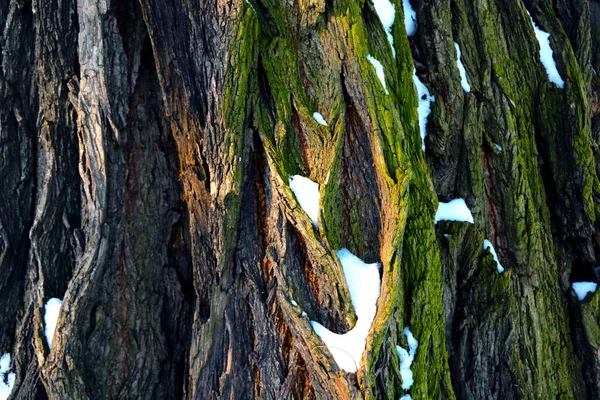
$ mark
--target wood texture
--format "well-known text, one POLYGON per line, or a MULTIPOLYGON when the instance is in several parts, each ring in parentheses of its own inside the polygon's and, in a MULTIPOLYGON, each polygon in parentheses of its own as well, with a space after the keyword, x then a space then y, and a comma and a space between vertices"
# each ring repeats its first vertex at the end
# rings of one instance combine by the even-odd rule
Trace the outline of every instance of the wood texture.
POLYGON ((600 294, 578 302, 570 283, 598 280, 594 270, 600 257, 600 120, 599 81, 600 2, 593 0, 409 0, 417 13, 417 34, 407 38, 401 1, 395 0, 394 55, 371 0, 250 0, 0 0, 0 355, 10 353, 16 382, 10 399, 397 399, 408 393, 415 399, 576 399, 600 397, 600 294), (381 262, 382 292, 358 372, 340 371, 328 350, 310 326, 311 319, 340 334, 353 328, 356 319, 336 249, 347 248, 368 263, 381 262), (301 174, 319 183, 321 194, 319 228, 314 227, 289 188, 289 175, 301 174), (564 89, 551 84, 539 59, 539 47, 527 11, 539 27, 548 33, 564 89), (406 347, 405 325, 420 342, 413 366, 415 385, 403 391, 396 345, 406 347), (421 149, 413 68, 435 97, 427 125, 426 152, 421 149), (438 202, 464 197, 476 223, 433 222, 438 202), (44 304, 53 297, 64 299, 51 350, 44 334, 44 304), (472 92, 466 94, 460 86, 454 42, 459 43, 472 92), (483 249, 484 238, 492 241, 506 271, 499 275, 490 254, 483 249), (385 69, 386 93, 366 55, 379 59, 385 69), (321 112, 329 126, 317 124, 312 112, 321 112))

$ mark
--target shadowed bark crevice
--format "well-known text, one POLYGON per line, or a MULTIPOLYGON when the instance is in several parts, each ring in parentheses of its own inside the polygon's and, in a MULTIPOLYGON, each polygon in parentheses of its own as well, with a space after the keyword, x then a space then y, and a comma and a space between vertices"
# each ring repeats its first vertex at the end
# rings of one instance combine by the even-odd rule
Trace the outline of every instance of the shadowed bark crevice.
POLYGON ((369 263, 379 261, 381 223, 380 219, 381 209, 380 193, 374 168, 374 160, 368 131, 358 112, 345 84, 343 89, 345 108, 345 129, 341 154, 342 160, 341 176, 342 212, 346 217, 342 226, 343 232, 342 241, 350 251, 369 263))

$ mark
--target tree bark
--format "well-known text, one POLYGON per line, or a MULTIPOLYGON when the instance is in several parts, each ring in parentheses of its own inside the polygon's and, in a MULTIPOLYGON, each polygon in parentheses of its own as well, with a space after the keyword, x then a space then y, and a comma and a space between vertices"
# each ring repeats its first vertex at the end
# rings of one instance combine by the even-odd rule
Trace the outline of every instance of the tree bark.
POLYGON ((600 294, 594 293, 579 301, 571 283, 598 280, 595 270, 600 256, 600 69, 600 1, 589 0, 409 0, 416 12, 417 33, 407 37, 402 0, 390 0, 394 7, 393 50, 372 1, 320 0, 285 2, 258 0, 0 0, 0 353, 11 355, 10 371, 16 376, 10 399, 397 399, 408 394, 415 399, 600 398, 600 294), (357 321, 342 266, 335 252, 344 247, 367 263, 380 263, 381 292, 357 373, 342 370, 309 322, 316 321, 337 334, 351 330, 357 321), (288 184, 290 175, 306 176, 319 184, 321 197, 318 228, 303 210, 288 184), (547 33, 564 88, 548 81, 530 18, 547 33), (406 326, 420 342, 412 366, 414 385, 404 389, 396 346, 407 348, 406 326), (463 197, 475 222, 433 221, 439 203, 463 197), (413 70, 433 95, 423 151, 413 70), (51 297, 63 300, 52 343, 45 338, 45 305, 51 297), (454 43, 459 43, 471 91, 462 90, 454 43), (505 270, 501 275, 483 240, 491 241, 505 270), (367 55, 380 61, 384 69, 385 89, 367 55), (321 112, 328 126, 317 123, 312 112, 321 112))

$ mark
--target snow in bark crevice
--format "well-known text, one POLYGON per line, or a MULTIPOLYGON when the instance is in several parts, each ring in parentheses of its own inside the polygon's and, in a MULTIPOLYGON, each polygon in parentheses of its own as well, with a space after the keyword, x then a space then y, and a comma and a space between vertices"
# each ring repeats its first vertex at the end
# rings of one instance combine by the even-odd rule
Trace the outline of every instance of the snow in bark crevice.
POLYGON ((326 121, 322 115, 318 112, 314 112, 313 115, 314 120, 319 124, 324 126, 328 126, 327 122, 326 121))
POLYGON ((540 29, 534 21, 529 12, 527 12, 534 30, 536 38, 540 47, 539 58, 546 71, 549 80, 559 88, 564 88, 564 82, 557 68, 556 62, 553 55, 553 51, 550 44, 550 34, 540 29))
POLYGON ((383 66, 380 61, 379 61, 373 57, 369 54, 368 56, 367 54, 367 60, 372 64, 375 69, 376 74, 382 85, 385 93, 386 95, 389 94, 386 83, 385 79, 385 75, 383 66))
POLYGON ((409 37, 413 36, 415 34, 417 26, 416 21, 416 13, 411 4, 408 0, 403 0, 404 22, 406 32, 409 37))
POLYGON ((289 185, 297 200, 300 206, 310 218, 314 226, 318 228, 319 205, 320 199, 319 184, 305 177, 298 175, 289 176, 289 185))
POLYGON ((419 121, 419 125, 420 133, 422 141, 422 149, 424 152, 426 148, 425 143, 425 138, 427 134, 426 128, 428 120, 428 117, 431 112, 431 103, 435 101, 435 96, 432 96, 428 89, 425 85, 419 78, 416 73, 416 69, 413 69, 413 77, 412 75, 413 82, 416 88, 418 100, 418 109, 417 109, 419 121))
POLYGON ((45 327, 45 335, 46 339, 49 349, 52 349, 52 342, 56 327, 60 312, 60 309, 62 304, 62 300, 57 298, 52 298, 45 304, 45 313, 44 317, 45 327))
POLYGON ((14 372, 10 372, 11 355, 8 352, 0 357, 0 400, 4 400, 8 399, 12 391, 15 382, 16 376, 14 372))
POLYGON ((597 284, 593 282, 573 282, 572 287, 577 296, 579 301, 583 301, 587 296, 589 293, 593 293, 595 292, 597 288, 597 284))
POLYGON ((360 366, 362 355, 366 347, 366 340, 377 311, 377 303, 380 293, 381 280, 379 271, 380 263, 367 264, 359 258, 346 249, 335 251, 342 265, 344 274, 357 319, 355 326, 348 333, 338 334, 332 332, 316 321, 311 321, 312 327, 328 348, 340 368, 348 372, 356 372, 360 366))
MULTIPOLYGON (((414 382, 414 376, 411 367, 416 355, 416 353, 418 346, 418 342, 408 327, 404 327, 404 331, 409 349, 407 350, 400 346, 396 346, 396 350, 400 360, 400 372, 402 380, 402 389, 406 391, 410 389, 414 382)), ((406 395, 410 399, 410 395, 406 395)))
POLYGON ((464 92, 468 94, 471 90, 471 87, 468 81, 466 70, 463 63, 462 62, 461 57, 462 59, 462 53, 459 44, 456 42, 454 42, 457 58, 457 66, 461 80, 461 88, 462 86, 464 92))
MULTIPOLYGON (((418 106, 417 110, 418 114, 420 134, 422 141, 422 150, 425 151, 425 138, 427 134, 426 128, 429 114, 431 113, 431 103, 435 101, 435 96, 432 95, 427 87, 420 79, 417 75, 415 67, 413 71, 412 79, 416 89, 418 100, 418 106)), ((416 26, 417 20, 416 13, 409 0, 403 0, 404 22, 406 32, 408 37, 415 35, 417 24, 416 26)))
POLYGON ((486 239, 483 244, 483 250, 489 250, 497 266, 497 269, 499 273, 503 273, 504 272, 504 268, 501 264, 498 256, 493 245, 490 241, 486 239))
POLYGON ((438 209, 436 213, 434 222, 437 224, 440 221, 449 221, 474 223, 474 219, 464 199, 458 198, 446 203, 447 202, 439 202, 438 209))
POLYGON ((392 50, 393 57, 396 58, 396 52, 394 46, 394 41, 393 36, 391 30, 395 20, 395 5, 388 0, 373 0, 373 2, 376 12, 380 19, 385 31, 392 50))

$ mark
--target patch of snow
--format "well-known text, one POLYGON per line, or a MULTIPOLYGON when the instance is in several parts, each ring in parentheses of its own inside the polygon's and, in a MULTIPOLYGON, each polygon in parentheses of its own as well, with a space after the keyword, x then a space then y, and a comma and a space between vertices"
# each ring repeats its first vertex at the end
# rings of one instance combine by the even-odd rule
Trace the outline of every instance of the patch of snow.
POLYGON ((311 321, 312 327, 328 348, 340 368, 348 372, 355 372, 360 365, 362 354, 366 346, 366 339, 377 310, 377 303, 380 293, 379 263, 367 264, 346 249, 335 251, 341 263, 357 318, 356 326, 345 334, 337 334, 330 331, 316 321, 311 321))
POLYGON ((408 327, 405 327, 404 330, 405 336, 406 334, 407 341, 409 348, 409 354, 414 357, 415 354, 418 346, 418 342, 408 327))
POLYGON ((8 399, 12 391, 15 381, 16 377, 15 373, 10 372, 10 366, 11 358, 9 352, 0 357, 0 400, 4 400, 8 399))
POLYGON ((52 347, 52 341, 56 327, 60 311, 60 308, 62 304, 62 300, 57 298, 52 298, 45 304, 45 313, 44 317, 45 325, 45 334, 49 349, 53 348, 52 347))
POLYGON ((492 244, 489 240, 485 239, 483 244, 483 248, 484 250, 489 249, 490 252, 493 257, 493 258, 497 265, 497 269, 499 273, 503 273, 504 269, 500 262, 496 252, 492 244))
POLYGON ((444 237, 450 237, 453 235, 449 234, 444 234, 444 237))
POLYGON ((413 371, 412 373, 411 366, 415 357, 418 344, 412 333, 408 327, 404 327, 404 333, 406 336, 409 349, 408 351, 400 346, 396 346, 397 353, 400 359, 400 372, 402 380, 402 388, 406 390, 410 389, 414 382, 413 371))
POLYGON ((372 0, 376 11, 386 32, 388 40, 391 46, 392 50, 393 57, 396 58, 396 54, 394 46, 394 42, 393 37, 391 33, 391 28, 394 22, 395 18, 395 5, 388 0, 372 0))
POLYGON ((461 80, 461 85, 464 91, 464 92, 469 93, 471 90, 470 83, 469 85, 466 73, 466 70, 461 60, 462 55, 461 52, 460 48, 457 42, 454 42, 454 46, 457 54, 457 68, 458 68, 461 80))
POLYGON ((583 301, 587 295, 589 293, 593 293, 595 292, 597 288, 597 284, 593 282, 573 282, 572 285, 573 290, 574 290, 577 295, 579 301, 583 301))
POLYGON ((382 84, 383 87, 386 94, 389 94, 386 84, 384 70, 382 64, 376 59, 369 54, 367 57, 368 61, 373 65, 376 71, 376 74, 382 84))
POLYGON ((408 0, 403 0, 404 19, 404 23, 407 35, 410 37, 414 35, 416 31, 416 13, 411 4, 408 0))
POLYGON ((497 149, 497 150, 502 151, 503 149, 501 146, 495 143, 494 144, 497 149))
POLYGON ((304 311, 302 311, 301 315, 302 317, 306 317, 307 315, 308 314, 304 311))
POLYGON ((430 103, 435 101, 435 96, 431 95, 428 89, 420 80, 416 74, 416 69, 413 69, 413 82, 416 87, 417 91, 418 101, 418 108, 419 124, 420 132, 422 140, 422 150, 425 151, 425 143, 427 119, 431 111, 431 107, 430 103))
POLYGON ((435 217, 435 223, 446 220, 451 221, 474 223, 474 219, 464 199, 459 198, 446 203, 440 201, 435 217))
POLYGON ((292 305, 296 307, 297 305, 298 307, 298 304, 295 300, 291 299, 290 301, 292 305))
POLYGON ((305 177, 299 175, 289 176, 289 185, 301 207, 312 221, 314 226, 318 228, 319 203, 320 201, 319 184, 305 177))
POLYGON ((412 400, 412 396, 411 398, 410 394, 406 394, 399 399, 401 400, 412 400))
POLYGON ((328 125, 324 118, 320 113, 316 112, 314 112, 313 115, 313 117, 317 123, 324 126, 328 126, 328 125))
POLYGON ((558 88, 564 88, 564 82, 557 68, 553 55, 553 51, 550 45, 550 39, 549 41, 550 34, 542 30, 537 26, 528 11, 528 13, 535 32, 535 35, 539 43, 540 49, 540 59, 547 73, 548 77, 551 82, 555 83, 558 88))

